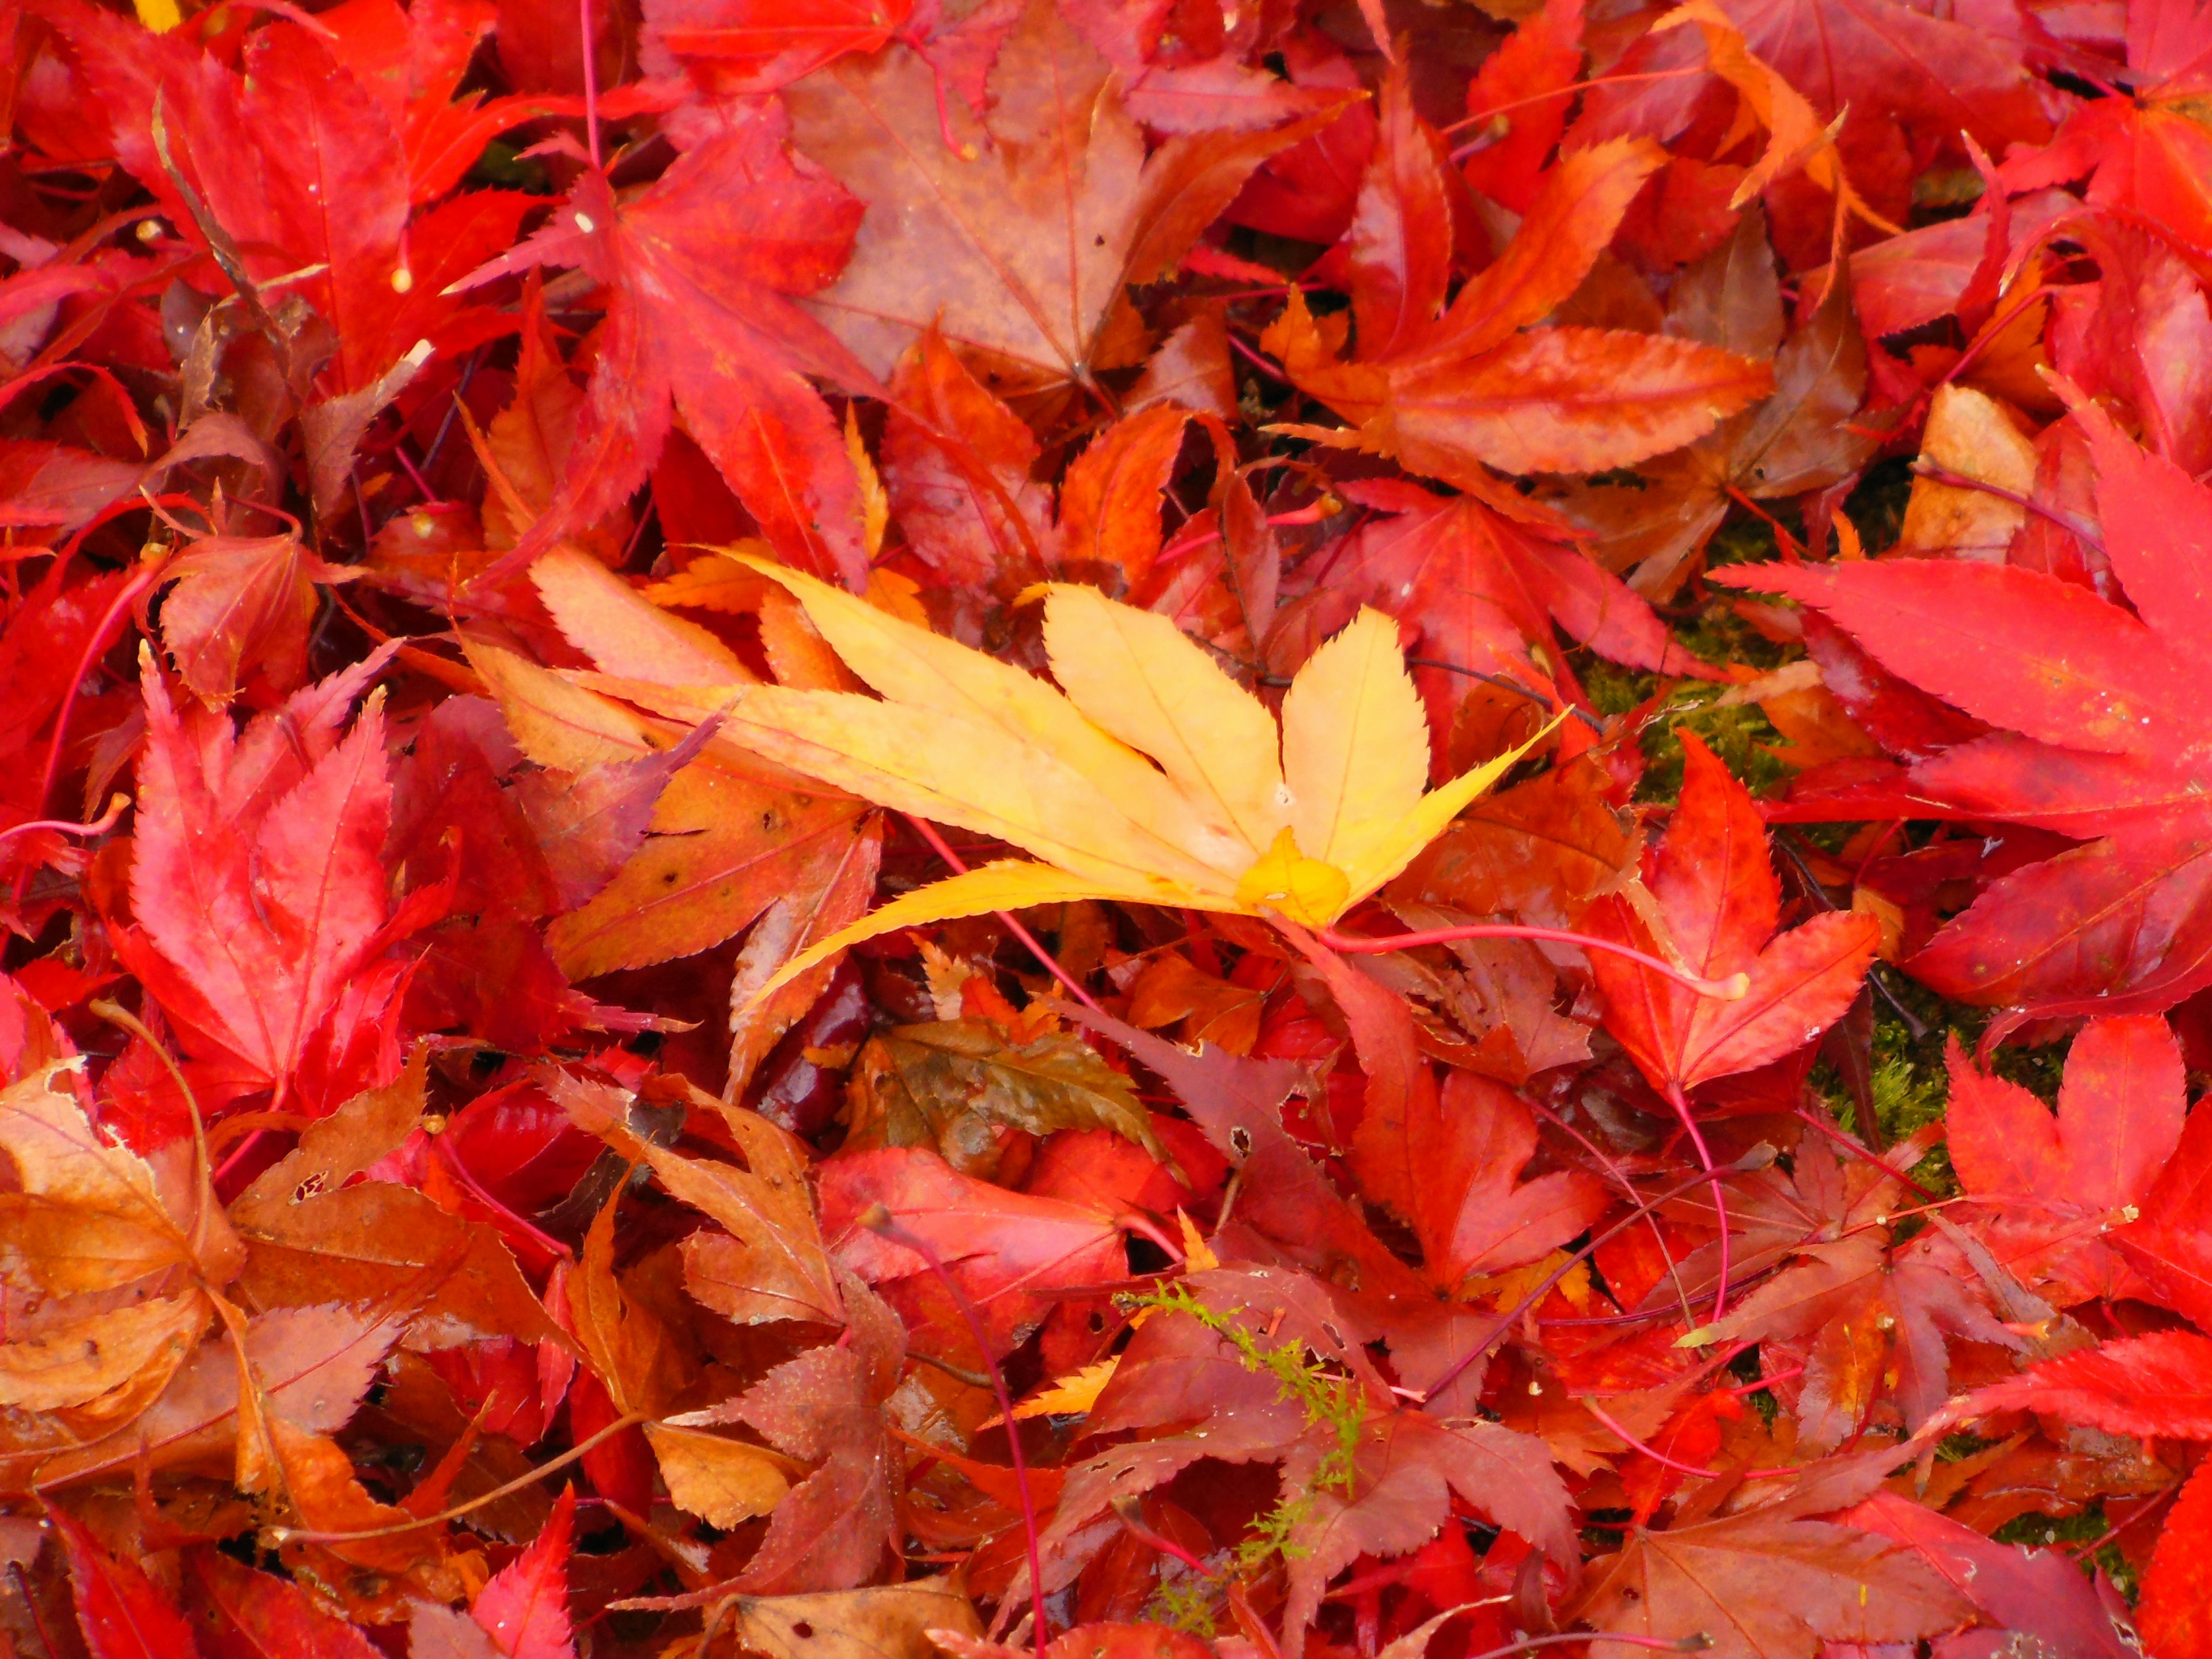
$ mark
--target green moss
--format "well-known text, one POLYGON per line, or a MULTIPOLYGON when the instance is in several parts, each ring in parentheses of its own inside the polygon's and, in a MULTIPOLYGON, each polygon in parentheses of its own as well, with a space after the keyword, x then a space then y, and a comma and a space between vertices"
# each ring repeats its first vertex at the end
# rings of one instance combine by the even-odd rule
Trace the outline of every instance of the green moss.
POLYGON ((1997 1528, 1992 1535, 1996 1541, 2036 1548, 2052 1547, 2069 1551, 2085 1573, 2100 1567, 2132 1606, 2141 1589, 2136 1571, 2114 1544, 2106 1544, 2093 1553, 2081 1553, 2079 1547, 2103 1538, 2111 1528, 2101 1500, 2094 1500, 2075 1515, 2057 1517, 2032 1513, 2018 1516, 1997 1528))
POLYGON ((482 155, 468 173, 469 182, 483 185, 514 190, 535 195, 552 195, 556 192, 550 173, 543 160, 524 155, 519 149, 495 138, 486 144, 482 155))
POLYGON ((1600 714, 1609 718, 1627 714, 1655 693, 1660 682, 1656 675, 1622 666, 1586 651, 1572 653, 1573 666, 1592 704, 1600 714))
MULTIPOLYGON (((1683 680, 1669 684, 1656 674, 1626 668, 1582 650, 1572 654, 1572 665, 1597 712, 1607 717, 1626 715, 1665 691, 1665 701, 1641 733, 1647 771, 1637 793, 1639 799, 1659 804, 1678 796, 1683 768, 1679 729, 1694 730, 1755 793, 1773 791, 1786 782, 1790 770, 1765 750, 1784 740, 1755 706, 1715 707, 1725 687, 1709 681, 1683 680)), ((1716 591, 1674 625, 1675 636, 1683 647, 1708 662, 1744 665, 1764 672, 1780 666, 1797 654, 1796 647, 1768 640, 1735 611, 1734 595, 1716 591)), ((1771 530, 1752 520, 1770 553, 1772 547, 1771 530)))
POLYGON ((1143 1611, 1143 1618, 1209 1642, 1218 1634, 1217 1611, 1222 1599, 1220 1588, 1212 1580, 1172 1559, 1162 1558, 1160 1580, 1143 1611))
MULTIPOLYGON (((1208 1307, 1181 1283, 1170 1283, 1142 1295, 1116 1298, 1127 1310, 1150 1309, 1190 1317, 1229 1343, 1244 1370, 1273 1379, 1283 1399, 1297 1406, 1310 1427, 1326 1428, 1334 1440, 1305 1490, 1285 1492, 1277 1504, 1252 1521, 1247 1534, 1231 1552, 1223 1577, 1229 1581, 1256 1578, 1278 1562, 1295 1559, 1307 1553, 1296 1534, 1312 1518, 1314 1495, 1333 1491, 1348 1501, 1357 1494, 1356 1455, 1368 1413, 1358 1386, 1298 1341, 1270 1346, 1238 1318, 1208 1307)), ((1159 1585, 1146 1615, 1202 1637, 1212 1634, 1222 1583, 1193 1576, 1159 1585)))
MULTIPOLYGON (((1876 994, 1869 1081, 1875 1114, 1883 1146, 1892 1145, 1943 1117, 1950 1086, 1945 1057, 1948 1039, 1956 1030, 1962 1042, 1971 1046, 1975 1033, 1960 1029, 1962 1015, 1976 1026, 1987 1017, 1947 1004, 1895 970, 1876 968, 1889 996, 1876 994), (1918 1034, 1898 1010, 1899 1003, 1921 1024, 1918 1034)), ((1848 1133, 1860 1133, 1856 1103, 1838 1072, 1825 1059, 1816 1065, 1812 1079, 1848 1133)), ((1939 1144, 1911 1172, 1916 1182, 1943 1198, 1959 1191, 1946 1146, 1939 1144)))
POLYGON ((1767 751, 1784 739, 1755 705, 1712 706, 1713 689, 1701 685, 1683 688, 1664 714, 1645 729, 1643 742, 1648 766, 1638 792, 1639 799, 1667 802, 1679 797, 1684 766, 1680 731, 1693 731, 1754 794, 1778 790, 1790 776, 1789 769, 1767 751))
POLYGON ((1990 1057, 1987 1069, 1993 1074, 2022 1086, 2048 1103, 2055 1104, 2063 1078, 2065 1057, 2071 1043, 2051 1043, 2032 1048, 2009 1044, 1998 1048, 1990 1057))
MULTIPOLYGON (((1739 510, 1731 514, 1709 539, 1704 557, 1709 568, 1770 561, 1779 556, 1779 541, 1772 524, 1752 513, 1739 510)), ((1763 509, 1772 514, 1796 536, 1802 526, 1796 509, 1779 503, 1761 503, 1763 509)))

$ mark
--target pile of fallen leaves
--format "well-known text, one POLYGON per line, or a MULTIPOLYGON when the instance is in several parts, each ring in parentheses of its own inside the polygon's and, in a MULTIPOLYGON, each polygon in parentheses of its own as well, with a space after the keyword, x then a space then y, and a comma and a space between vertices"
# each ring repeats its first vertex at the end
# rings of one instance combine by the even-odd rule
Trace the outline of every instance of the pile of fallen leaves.
POLYGON ((1707 1650, 1723 1659, 2212 1659, 2212 1115, 2189 1097, 2212 1052, 2212 3, 2194 0, 0 0, 0 1651, 29 1659, 1472 1659, 1707 1650))

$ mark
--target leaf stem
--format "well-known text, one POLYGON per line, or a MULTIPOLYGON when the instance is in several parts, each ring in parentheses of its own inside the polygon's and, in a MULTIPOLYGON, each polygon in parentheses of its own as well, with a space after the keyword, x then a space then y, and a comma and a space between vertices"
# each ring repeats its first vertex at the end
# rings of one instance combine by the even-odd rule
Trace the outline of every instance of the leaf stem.
MULTIPOLYGON (((1498 115, 1557 100, 1568 100, 1588 90, 1600 87, 1687 77, 1711 72, 1708 64, 1703 64, 1660 70, 1595 76, 1549 91, 1515 100, 1470 113, 1468 117, 1437 129, 1440 134, 1449 134, 1492 119, 1498 115)), ((1454 153, 1454 161, 1462 160, 1462 153, 1454 153)))
POLYGON ((41 831, 75 836, 94 836, 113 829, 124 810, 131 804, 130 796, 119 793, 112 796, 107 811, 102 817, 88 823, 64 819, 40 819, 20 823, 0 831, 0 843, 22 835, 41 831))
POLYGON ((1922 458, 1915 460, 1910 468, 1914 475, 1943 487, 1982 493, 2018 507, 2028 514, 2043 520, 2100 552, 2103 551, 2103 540, 2096 531, 2076 522, 2033 498, 1988 480, 1959 472, 1942 464, 1922 458))
POLYGON ((579 0, 580 40, 588 153, 593 168, 599 169, 603 166, 598 108, 598 91, 594 43, 594 21, 592 0, 579 0))
POLYGON ((568 1245, 550 1237, 491 1193, 454 1150, 447 1136, 441 1134, 428 1138, 441 1162, 474 1198, 517 1228, 526 1237, 559 1259, 574 1262, 575 1254, 568 1245))
MULTIPOLYGON (((1433 1401, 1492 1347, 1521 1317, 1536 1307, 1577 1265, 1652 1211, 1707 1182, 1708 1176, 1702 1172, 1640 1204, 1629 1215, 1588 1240, 1501 1317, 1488 1334, 1462 1354, 1443 1376, 1420 1395, 1423 1406, 1433 1401)), ((1753 1148, 1718 1173, 1749 1173, 1772 1162, 1772 1149, 1763 1145, 1753 1148)))
POLYGON ((1729 1218, 1723 1180, 1680 1083, 1669 1081, 1665 1097, 1685 1129, 1709 1178, 1718 1224, 1718 1257, 1711 1323, 1717 1323, 1725 1311, 1730 1261, 1729 1218))
MULTIPOLYGON (((1057 982, 1093 1012, 1103 1015, 1106 1012, 1015 915, 1000 909, 992 914, 1026 947, 1057 982)), ((911 813, 901 815, 936 854, 958 874, 968 874, 969 867, 928 821, 911 813)))
POLYGON ((277 1527, 268 1529, 277 1545, 294 1543, 341 1543, 401 1534, 458 1519, 476 1510, 525 1488, 576 1461, 616 1435, 649 1420, 647 1413, 630 1412, 611 1422, 560 1455, 526 1474, 461 1504, 425 1516, 370 1529, 311 1531, 277 1527))
POLYGON ((1474 939, 1510 939, 1559 942, 1604 951, 1628 959, 1700 994, 1729 1001, 1741 1000, 1749 992, 1748 975, 1740 972, 1720 981, 1692 975, 1654 956, 1612 941, 1568 930, 1505 923, 1479 923, 1425 930, 1379 939, 1343 933, 1333 928, 1319 929, 1316 936, 1335 951, 1355 954, 1375 954, 1474 939))
MULTIPOLYGON (((1590 1138, 1547 1104, 1528 1098, 1526 1103, 1559 1131, 1573 1138, 1591 1158, 1601 1165, 1619 1185, 1632 1205, 1640 1204, 1642 1196, 1619 1163, 1603 1152, 1590 1138)), ((1655 1215, 1648 1210, 1641 1210, 1662 1259, 1667 1263, 1666 1277, 1674 1287, 1686 1326, 1695 1324, 1695 1317, 1681 1281, 1679 1262, 1674 1258, 1655 1215)))
POLYGON ((955 1304, 977 1343, 1007 1432, 1011 1463, 1019 1502, 1029 1570, 1033 1624, 1032 1645, 1041 1656, 1050 1637, 1042 1584, 1041 1544, 1035 1504, 1012 1400, 1002 1371, 992 1352, 985 1327, 972 1302, 952 1277, 931 1243, 900 1225, 880 1201, 860 1217, 858 1225, 921 1256, 955 1304))
POLYGON ((1882 1157, 1846 1135, 1838 1127, 1823 1121, 1818 1115, 1802 1106, 1796 1109, 1796 1115, 1802 1121, 1850 1153, 1881 1169, 1926 1200, 1937 1202, 1937 1194, 1890 1164, 1882 1157))
POLYGON ((70 719, 79 690, 98 658, 109 647, 108 631, 143 591, 158 579, 167 562, 165 557, 143 568, 119 591, 88 637, 69 683, 69 689, 58 715, 36 799, 38 810, 44 810, 52 793, 66 744, 70 719))
POLYGON ((1577 1401, 1603 1426, 1634 1450, 1673 1470, 1699 1478, 1712 1479, 1735 1473, 1745 1480, 1770 1478, 1802 1473, 1807 1465, 1778 1466, 1734 1471, 1702 1468, 1675 1459, 1638 1438, 1587 1396, 1579 1396, 1577 1401))

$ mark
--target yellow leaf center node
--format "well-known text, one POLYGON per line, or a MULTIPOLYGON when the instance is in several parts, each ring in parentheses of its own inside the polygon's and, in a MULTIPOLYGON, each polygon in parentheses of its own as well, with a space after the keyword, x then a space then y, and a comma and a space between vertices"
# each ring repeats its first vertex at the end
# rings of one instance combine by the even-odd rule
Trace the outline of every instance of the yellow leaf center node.
POLYGON ((1235 896, 1240 906, 1252 909, 1268 908, 1298 925, 1317 927, 1328 926, 1347 907, 1351 897, 1351 883, 1344 872, 1333 864, 1305 856, 1299 848, 1292 830, 1283 828, 1267 853, 1243 874, 1235 896))

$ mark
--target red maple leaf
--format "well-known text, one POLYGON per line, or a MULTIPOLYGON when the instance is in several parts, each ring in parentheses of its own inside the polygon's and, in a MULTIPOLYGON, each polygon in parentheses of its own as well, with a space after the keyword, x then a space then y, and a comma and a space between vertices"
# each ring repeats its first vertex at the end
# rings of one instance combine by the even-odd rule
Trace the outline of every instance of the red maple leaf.
MULTIPOLYGON (((2026 1089, 1978 1071, 1952 1041, 1947 1137, 1961 1186, 1994 1212, 1984 1237, 1998 1259, 2063 1306, 2101 1296, 2140 1293, 2106 1235, 2117 1218, 2131 1220, 2182 1137, 2185 1105, 2181 1052, 2165 1021, 2148 1015, 2094 1020, 2074 1040, 2055 1115, 2026 1089)), ((2175 1205, 2153 1209, 2153 1225, 2188 1224, 2175 1205)))
POLYGON ((1778 935, 1782 895, 1766 848, 1765 827, 1752 798, 1696 734, 1684 732, 1685 775, 1680 799, 1663 839, 1645 854, 1644 884, 1654 903, 1647 911, 1619 896, 1600 899, 1584 915, 1585 929, 1646 951, 1669 951, 1692 973, 1717 979, 1745 973, 1749 988, 1735 1001, 1704 996, 1612 953, 1592 952, 1592 969, 1606 1003, 1606 1024, 1652 1085, 1676 1102, 1702 1084, 1766 1064, 1804 1048, 1849 1008, 1875 951, 1879 929, 1872 918, 1841 911, 1821 915, 1778 935))
POLYGON ((1361 480, 1340 487, 1344 497, 1389 517, 1371 520, 1346 537, 1338 558, 1327 562, 1328 583, 1306 602, 1306 609, 1346 615, 1359 602, 1379 607, 1415 631, 1416 672, 1438 732, 1451 733, 1455 713, 1487 676, 1562 702, 1582 695, 1558 647, 1554 625, 1613 661, 1665 674, 1705 676, 1713 671, 1677 644, 1645 599, 1544 526, 1517 521, 1469 495, 1448 499, 1400 480, 1361 480))
POLYGON ((2087 100, 2075 106, 2050 144, 2007 157, 2002 173, 2008 187, 2020 190, 2088 179, 2087 199, 2093 204, 2156 224, 2185 244, 2201 249, 2212 245, 2212 137, 2195 115, 2212 82, 2212 25, 2203 8, 2181 0, 2140 0, 2126 8, 2126 69, 2115 75, 2130 95, 2087 100))
POLYGON ((94 1659, 162 1659, 196 1652, 191 1628, 136 1561, 109 1551, 82 1522, 57 1508, 47 1517, 59 1537, 75 1590, 78 1627, 94 1659))
MULTIPOLYGON (((422 339, 435 339, 464 308, 448 287, 511 242, 531 200, 519 192, 484 191, 458 198, 410 223, 411 193, 408 152, 380 88, 358 80, 330 31, 287 21, 255 31, 246 42, 244 76, 234 75, 179 31, 157 36, 70 0, 40 0, 110 128, 113 155, 159 199, 176 234, 205 247, 205 215, 232 244, 240 267, 258 283, 299 273, 300 291, 336 332, 326 391, 341 395, 372 387, 422 339), (157 105, 164 137, 154 136, 157 105)), ((477 155, 441 163, 441 196, 477 155)))
POLYGON ((389 659, 384 652, 307 689, 234 734, 228 714, 198 707, 178 709, 160 675, 148 665, 143 678, 148 726, 131 884, 135 928, 115 932, 117 950, 180 1030, 201 1072, 200 1101, 209 1106, 264 1088, 320 1111, 398 1072, 400 1046, 388 1013, 407 974, 404 963, 374 963, 389 943, 417 927, 441 900, 434 894, 394 916, 381 856, 391 805, 381 699, 373 696, 349 733, 343 716, 389 659))
POLYGON ((678 413, 784 558, 818 574, 864 586, 866 565, 859 483, 836 422, 806 377, 814 374, 853 392, 877 390, 874 377, 794 300, 824 288, 845 265, 861 217, 861 204, 834 181, 800 167, 785 150, 781 120, 756 111, 688 150, 641 195, 621 202, 603 172, 584 171, 563 207, 538 234, 468 277, 470 286, 535 265, 580 265, 608 290, 608 306, 575 441, 555 499, 516 549, 478 579, 493 581, 623 503, 653 466, 678 413))
POLYGON ((902 1231, 929 1246, 978 1313, 991 1343, 1008 1351, 1037 1326, 1054 1305, 1055 1292, 1069 1285, 1115 1284, 1127 1273, 1120 1230, 1113 1215, 1086 1205, 1014 1193, 956 1171, 935 1152, 917 1147, 885 1147, 835 1159, 823 1167, 821 1190, 824 1235, 853 1271, 878 1285, 908 1320, 923 1345, 975 1358, 975 1340, 921 1253, 883 1238, 861 1224, 871 1206, 882 1204, 902 1231))
POLYGON ((2204 573, 2212 556, 2212 490, 2128 441, 2100 410, 2077 404, 2095 466, 2105 553, 2132 610, 2051 574, 2008 566, 1922 558, 1719 572, 1729 585, 1787 594, 1842 626, 1883 668, 2002 730, 1911 761, 1896 780, 1911 816, 2009 821, 2082 839, 2088 843, 2000 878, 1907 964, 1917 978, 1960 1001, 2014 1007, 1994 1037, 2022 1016, 2157 1012, 2212 981, 2212 821, 2197 785, 2209 732, 2194 665, 2194 643, 2212 623, 2204 573))
POLYGON ((556 1504, 548 1522, 524 1551, 485 1584, 471 1606, 470 1613, 491 1638, 500 1653, 512 1659, 574 1659, 573 1626, 568 1609, 568 1569, 576 1503, 574 1488, 568 1488, 556 1504))

